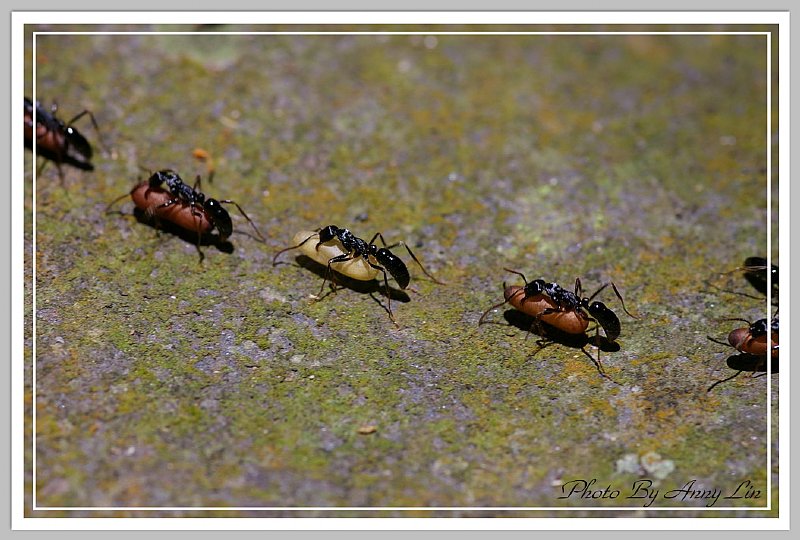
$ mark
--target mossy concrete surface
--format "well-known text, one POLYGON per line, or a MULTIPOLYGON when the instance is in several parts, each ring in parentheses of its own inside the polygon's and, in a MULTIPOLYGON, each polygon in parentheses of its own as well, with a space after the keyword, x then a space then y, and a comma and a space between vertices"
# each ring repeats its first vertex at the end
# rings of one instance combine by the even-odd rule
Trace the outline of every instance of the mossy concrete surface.
MULTIPOLYGON (((26 153, 26 386, 28 511, 35 515, 398 516, 777 516, 778 377, 752 377, 749 371, 707 392, 713 382, 736 373, 725 362, 736 351, 713 342, 741 324, 724 318, 764 318, 768 302, 735 271, 747 256, 766 256, 766 38, 759 35, 436 35, 430 27, 414 35, 37 35, 36 95, 46 106, 56 100, 63 120, 90 108, 100 127, 99 136, 85 117, 76 125, 96 148, 93 173, 64 166, 64 183, 51 163, 37 176, 33 206, 33 157, 26 153), (556 343, 541 349, 525 321, 503 306, 477 324, 482 312, 502 300, 502 285, 523 283, 505 267, 572 288, 578 276, 588 292, 613 279, 635 319, 626 315, 610 287, 597 296, 621 317, 619 349, 599 353, 609 381, 575 343, 556 343), (106 213, 106 206, 156 169, 173 168, 189 183, 208 169, 191 155, 196 147, 210 152, 217 175, 201 185, 207 196, 238 201, 267 240, 261 243, 233 205, 232 251, 204 245, 201 264, 193 241, 141 223, 127 197, 106 213), (272 261, 298 230, 342 226, 367 240, 380 231, 390 244, 403 239, 441 286, 426 277, 401 245, 392 251, 408 263, 413 282, 404 292, 391 281, 394 325, 379 282, 320 290, 324 269, 291 251, 272 261), (685 486, 730 494, 746 480, 760 496, 725 500, 659 498, 653 507, 687 507, 678 511, 610 510, 645 505, 627 497, 634 481, 649 478, 662 494, 685 486), (619 489, 619 498, 560 498, 564 483, 595 479, 592 489, 619 489), (382 511, 257 511, 249 507, 373 507, 382 511), (30 511, 33 468, 31 415, 35 405, 35 504, 60 510, 30 511), (221 510, 135 511, 131 507, 201 507, 221 510), (490 508, 571 507, 571 511, 503 511, 490 508), (772 401, 772 448, 767 447, 767 397, 772 401), (462 508, 455 511, 393 510, 386 507, 462 508), (746 511, 767 505, 771 478, 771 512, 746 511), (35 241, 35 307, 32 285, 35 241)), ((773 240, 777 242, 777 178, 773 178, 773 240)), ((113 28, 36 27, 37 31, 121 29, 113 28)))

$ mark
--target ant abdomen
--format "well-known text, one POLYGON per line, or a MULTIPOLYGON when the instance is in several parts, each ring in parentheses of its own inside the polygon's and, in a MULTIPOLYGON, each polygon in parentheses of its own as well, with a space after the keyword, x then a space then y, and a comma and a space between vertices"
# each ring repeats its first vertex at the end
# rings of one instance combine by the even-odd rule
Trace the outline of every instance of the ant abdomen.
POLYGON ((608 340, 615 341, 619 336, 621 332, 621 325, 619 319, 614 312, 601 302, 592 302, 587 308, 590 315, 595 318, 598 323, 603 329, 608 340))

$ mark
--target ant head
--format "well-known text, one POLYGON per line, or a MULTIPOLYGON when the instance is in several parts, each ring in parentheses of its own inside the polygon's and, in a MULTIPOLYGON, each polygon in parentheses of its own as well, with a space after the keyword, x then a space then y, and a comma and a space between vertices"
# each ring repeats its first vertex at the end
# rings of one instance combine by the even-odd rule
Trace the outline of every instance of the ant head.
POLYGON ((209 198, 203 204, 203 208, 210 216, 222 239, 228 238, 232 233, 232 221, 228 212, 217 199, 209 198))
POLYGON ((340 229, 335 225, 329 225, 324 227, 319 230, 319 242, 322 243, 326 242, 336 237, 337 233, 340 229))
POLYGON ((164 183, 171 187, 171 186, 182 182, 182 180, 178 174, 174 171, 169 169, 165 169, 156 172, 151 175, 148 181, 151 186, 157 187, 164 183))
POLYGON ((526 284, 524 288, 526 298, 540 294, 544 291, 546 283, 543 279, 537 279, 533 281, 526 284))
POLYGON ((752 337, 757 337, 761 336, 766 335, 767 331, 767 319, 759 319, 749 325, 748 331, 752 337))

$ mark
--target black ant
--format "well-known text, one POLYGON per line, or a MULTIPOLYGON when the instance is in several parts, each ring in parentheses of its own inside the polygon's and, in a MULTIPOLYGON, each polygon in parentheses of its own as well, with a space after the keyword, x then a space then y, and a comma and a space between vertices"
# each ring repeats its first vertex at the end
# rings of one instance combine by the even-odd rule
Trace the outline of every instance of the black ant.
MULTIPOLYGON (((574 291, 567 290, 555 283, 550 283, 540 278, 529 283, 521 272, 505 268, 506 271, 519 275, 525 282, 524 286, 504 286, 504 301, 492 306, 483 313, 477 324, 482 325, 487 314, 494 309, 508 303, 518 310, 533 317, 532 330, 542 331, 541 321, 566 334, 584 336, 590 322, 595 322, 597 331, 601 326, 606 336, 606 341, 612 343, 620 336, 621 326, 619 319, 614 312, 601 302, 592 300, 610 284, 621 303, 624 311, 633 318, 637 318, 625 308, 623 298, 613 282, 604 284, 589 297, 584 297, 580 278, 576 278, 574 291)), ((595 360, 582 346, 582 351, 592 360, 601 375, 611 380, 605 373, 599 359, 595 360)), ((553 341, 539 341, 542 348, 553 341)))
MULTIPOLYGON (((261 241, 265 242, 264 238, 253 222, 237 202, 230 200, 219 200, 206 197, 199 189, 201 181, 199 174, 193 187, 186 184, 176 172, 168 169, 153 173, 148 180, 136 185, 129 194, 137 208, 144 211, 147 216, 168 221, 185 230, 198 233, 196 246, 202 263, 204 255, 200 248, 201 236, 210 235, 216 228, 217 232, 216 242, 224 242, 233 233, 233 224, 229 213, 221 204, 234 204, 251 225, 261 241), (165 183, 167 189, 162 188, 165 183)), ((108 208, 126 196, 126 194, 109 203, 108 208)))
MULTIPOLYGON (((779 321, 776 314, 768 324, 766 317, 751 323, 745 319, 726 319, 745 322, 749 326, 735 329, 728 334, 728 343, 723 342, 709 336, 706 337, 712 342, 732 347, 743 354, 737 355, 751 361, 753 371, 758 371, 766 365, 767 358, 777 359, 779 351, 779 321), (770 335, 770 342, 768 346, 767 342, 768 330, 770 335)), ((745 369, 740 369, 737 373, 725 379, 716 382, 709 387, 707 391, 711 391, 717 385, 737 377, 745 369)))
MULTIPOLYGON (((768 270, 771 276, 771 298, 774 306, 778 302, 779 282, 779 277, 778 266, 774 264, 768 265, 766 259, 761 257, 747 257, 743 265, 720 275, 726 275, 741 271, 746 280, 760 293, 766 295, 768 286, 768 270)), ((750 294, 720 288, 712 284, 709 285, 713 287, 729 293, 752 298, 759 298, 750 294)))
POLYGON ((301 230, 293 239, 297 244, 283 249, 276 253, 273 259, 273 267, 277 264, 278 257, 284 252, 299 248, 305 255, 326 267, 326 272, 319 292, 317 296, 319 298, 326 282, 333 277, 331 273, 332 265, 336 265, 335 270, 342 275, 361 281, 369 281, 377 277, 378 271, 382 273, 388 304, 387 310, 392 321, 396 324, 391 307, 391 297, 387 274, 391 274, 401 289, 406 289, 410 281, 409 272, 404 262, 389 250, 402 244, 425 275, 438 284, 444 284, 429 273, 406 244, 402 241, 388 247, 383 236, 379 231, 368 242, 356 236, 346 228, 340 228, 335 225, 329 225, 314 232, 301 230), (379 237, 384 246, 380 248, 373 242, 379 237), (314 238, 316 243, 309 243, 314 238))
MULTIPOLYGON (((88 171, 95 170, 91 160, 93 153, 92 147, 87 140, 73 125, 77 120, 88 114, 99 138, 101 134, 93 114, 88 110, 82 111, 66 123, 56 116, 57 107, 55 103, 48 112, 37 100, 36 105, 36 124, 35 133, 37 150, 40 155, 54 162, 58 170, 60 180, 63 184, 63 172, 61 168, 61 163, 66 163, 77 168, 88 171)), ((33 125, 34 107, 33 102, 26 96, 24 117, 25 125, 25 147, 33 149, 34 129, 33 125)))
POLYGON ((759 257, 749 257, 744 261, 744 265, 738 270, 742 270, 745 278, 754 288, 763 294, 767 294, 767 271, 770 270, 771 278, 771 294, 772 298, 777 298, 778 294, 779 280, 778 266, 774 264, 769 267, 765 258, 759 257))

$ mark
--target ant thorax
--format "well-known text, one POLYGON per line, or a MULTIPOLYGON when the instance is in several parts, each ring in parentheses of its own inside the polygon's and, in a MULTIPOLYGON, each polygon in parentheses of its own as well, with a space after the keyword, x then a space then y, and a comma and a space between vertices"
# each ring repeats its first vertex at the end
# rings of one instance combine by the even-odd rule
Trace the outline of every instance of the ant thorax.
POLYGON ((362 256, 345 250, 340 240, 335 237, 319 245, 319 233, 312 231, 300 231, 293 238, 293 243, 300 244, 299 248, 302 253, 314 261, 327 267, 330 260, 336 257, 348 254, 354 258, 345 261, 331 263, 331 268, 342 275, 361 281, 370 281, 376 277, 379 270, 370 266, 366 259, 362 256))

